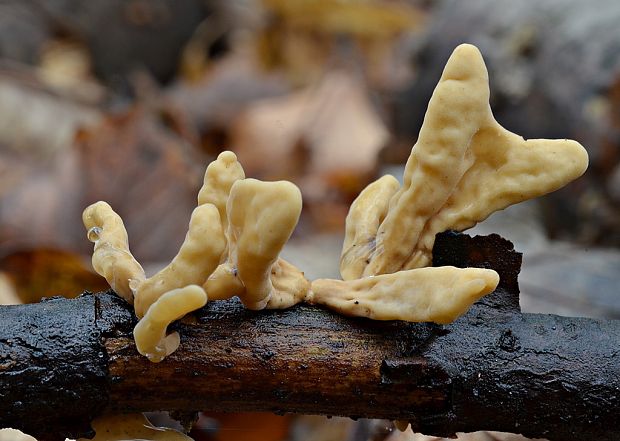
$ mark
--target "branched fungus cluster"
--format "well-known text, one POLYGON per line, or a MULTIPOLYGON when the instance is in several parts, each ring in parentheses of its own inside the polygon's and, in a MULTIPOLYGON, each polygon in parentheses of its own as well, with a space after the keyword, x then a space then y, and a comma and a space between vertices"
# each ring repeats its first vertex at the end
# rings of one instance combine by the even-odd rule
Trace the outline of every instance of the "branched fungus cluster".
POLYGON ((429 104, 422 129, 405 168, 402 187, 393 176, 384 176, 364 189, 351 206, 347 219, 340 269, 343 280, 321 279, 310 282, 298 268, 279 257, 298 221, 302 207, 301 193, 295 185, 287 181, 267 182, 247 178, 234 153, 223 152, 208 166, 185 241, 171 263, 149 279, 129 251, 127 232, 120 218, 105 201, 88 206, 83 216, 89 239, 94 242, 93 266, 118 294, 133 305, 139 322, 134 331, 137 351, 158 363, 177 348, 180 341, 178 333, 167 334, 167 325, 211 301, 237 296, 249 310, 288 308, 302 301, 323 305, 343 314, 381 320, 448 323, 461 316, 477 299, 494 291, 500 279, 494 270, 474 268, 430 267, 435 234, 448 230, 463 231, 507 206, 554 191, 583 174, 588 164, 587 152, 579 143, 569 140, 524 139, 500 126, 491 114, 487 71, 479 51, 472 45, 460 45, 452 54, 429 104))

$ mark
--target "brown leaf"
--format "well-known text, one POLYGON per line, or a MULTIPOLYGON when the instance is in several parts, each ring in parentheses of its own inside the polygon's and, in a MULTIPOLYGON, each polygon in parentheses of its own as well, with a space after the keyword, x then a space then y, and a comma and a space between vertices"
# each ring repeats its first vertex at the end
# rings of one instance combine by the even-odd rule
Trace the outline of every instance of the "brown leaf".
MULTIPOLYGON (((248 104, 259 99, 281 95, 287 92, 290 88, 283 80, 281 75, 266 72, 258 66, 254 56, 246 50, 234 53, 220 60, 216 63, 197 80, 183 80, 174 85, 165 92, 164 99, 166 108, 174 108, 183 112, 191 125, 195 127, 202 133, 207 135, 216 130, 226 131, 231 122, 243 109, 248 104)), ((227 147, 224 143, 213 146, 221 150, 227 147)), ((207 140, 207 144, 212 144, 211 140, 207 140)))
POLYGON ((85 291, 98 292, 109 288, 105 279, 93 272, 88 264, 79 256, 69 252, 56 249, 36 249, 15 252, 0 258, 0 271, 4 274, 14 287, 17 298, 22 303, 36 303, 42 298, 60 295, 66 297, 73 298, 85 291))
POLYGON ((362 65, 365 73, 374 85, 381 87, 402 85, 402 66, 409 62, 396 54, 405 34, 409 36, 421 30, 426 20, 426 14, 410 2, 373 0, 360 2, 354 1, 327 0, 318 2, 310 0, 263 0, 267 17, 254 39, 260 60, 266 68, 283 70, 294 84, 307 84, 318 79, 325 71, 325 66, 357 63, 362 65))
MULTIPOLYGON (((315 87, 282 97, 259 100, 249 106, 233 124, 231 145, 243 164, 248 176, 256 176, 263 179, 290 179, 300 185, 307 205, 336 208, 338 226, 347 209, 337 210, 338 205, 346 206, 350 200, 367 182, 374 172, 378 152, 388 141, 388 131, 371 104, 363 84, 344 72, 331 72, 315 87)), ((319 209, 321 222, 331 223, 323 210, 319 209)))
POLYGON ((71 96, 65 95, 57 89, 52 89, 36 70, 21 66, 4 67, 0 65, 0 129, 0 148, 7 151, 20 152, 33 155, 38 159, 48 158, 56 152, 61 151, 70 146, 76 129, 83 125, 96 123, 100 117, 100 112, 95 107, 83 104, 71 96))
MULTIPOLYGON (((82 188, 81 209, 98 200, 105 200, 120 214, 125 221, 133 251, 138 259, 144 261, 160 261, 170 259, 176 252, 186 233, 190 214, 196 204, 196 199, 206 159, 198 154, 194 147, 163 125, 154 112, 138 106, 130 111, 117 116, 109 116, 97 127, 80 133, 77 138, 78 160, 82 176, 80 184, 82 188)), ((83 227, 77 226, 80 238, 84 237, 83 227)), ((81 223, 81 211, 75 217, 81 223)))
POLYGON ((58 153, 49 158, 42 158, 21 152, 6 152, 0 152, 0 171, 3 175, 0 184, 0 254, 5 254, 17 249, 36 248, 43 246, 67 249, 75 249, 75 228, 79 223, 79 176, 74 155, 58 153))
POLYGON ((292 416, 278 416, 271 413, 207 413, 201 415, 201 417, 190 434, 197 441, 279 441, 286 439, 292 416), (216 423, 217 430, 215 434, 208 433, 214 430, 206 430, 209 422, 214 420, 218 423, 216 423))
POLYGON ((25 247, 56 246, 71 249, 71 233, 67 234, 69 227, 75 224, 66 216, 73 216, 78 211, 72 207, 80 202, 74 197, 79 190, 78 173, 71 147, 76 129, 85 125, 96 124, 100 117, 99 109, 81 103, 46 86, 32 69, 22 68, 0 68, 0 112, 3 116, 0 123, 0 254, 25 247))
POLYGON ((275 14, 292 27, 337 35, 350 34, 366 37, 383 38, 420 26, 424 18, 423 14, 408 3, 399 1, 387 2, 374 0, 361 2, 343 2, 339 0, 325 0, 318 2, 311 0, 263 0, 263 3, 271 13, 275 14))
POLYGON ((81 214, 86 206, 98 200, 107 200, 125 219, 133 251, 142 260, 166 261, 173 256, 185 235, 190 214, 196 203, 196 196, 206 161, 190 143, 169 127, 173 126, 174 114, 163 115, 157 110, 137 106, 128 111, 102 118, 99 123, 79 130, 75 143, 50 154, 41 155, 12 148, 0 152, 0 198, 0 251, 7 252, 22 248, 56 247, 85 254, 92 252, 92 244, 86 240, 81 214))

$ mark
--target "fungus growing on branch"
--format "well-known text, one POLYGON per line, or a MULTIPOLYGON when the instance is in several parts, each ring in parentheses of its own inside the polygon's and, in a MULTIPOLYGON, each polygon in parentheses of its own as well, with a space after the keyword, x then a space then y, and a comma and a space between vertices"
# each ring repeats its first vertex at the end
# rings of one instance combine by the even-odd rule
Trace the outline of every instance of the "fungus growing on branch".
POLYGON ((172 263, 147 281, 142 269, 129 252, 123 222, 104 201, 86 209, 83 220, 95 245, 93 265, 119 294, 134 304, 137 317, 143 317, 134 331, 139 352, 158 362, 178 347, 179 334, 165 335, 169 323, 211 301, 238 296, 248 309, 287 308, 302 301, 323 305, 343 314, 382 320, 448 323, 461 316, 477 299, 494 291, 500 281, 497 272, 485 269, 448 267, 428 268, 436 234, 448 230, 463 231, 505 207, 556 190, 584 173, 589 159, 581 144, 570 140, 526 140, 502 128, 494 119, 490 109, 487 71, 479 51, 471 45, 460 45, 452 54, 429 104, 421 132, 406 165, 402 187, 393 176, 383 176, 362 191, 349 210, 340 265, 342 280, 318 279, 311 284, 298 268, 278 257, 298 222, 302 207, 301 191, 289 181, 265 182, 247 178, 234 153, 224 151, 207 169, 185 241, 172 263))
POLYGON ((101 201, 88 206, 83 213, 83 222, 87 230, 88 239, 95 244, 92 259, 92 265, 96 272, 105 278, 112 289, 129 303, 133 304, 135 287, 145 279, 145 274, 142 266, 138 263, 129 250, 128 236, 122 220, 118 214, 114 212, 110 205, 105 202, 101 201))
POLYGON ((329 279, 317 279, 312 282, 311 292, 306 299, 309 303, 325 305, 341 314, 370 318, 376 320, 401 320, 411 322, 432 322, 442 324, 450 323, 466 312, 473 303, 483 296, 493 292, 499 283, 499 276, 494 270, 473 268, 458 268, 449 266, 400 271, 396 273, 345 281, 329 279))
POLYGON ((224 151, 218 155, 217 159, 209 164, 205 172, 203 185, 200 190, 198 196, 198 206, 209 203, 217 206, 223 229, 226 233, 228 226, 228 220, 226 206, 232 185, 237 181, 245 178, 245 173, 235 154, 230 151, 224 151))
POLYGON ((135 342, 139 353, 145 356, 152 362, 160 362, 177 349, 180 343, 180 335, 176 332, 166 335, 167 328, 171 323, 181 318, 187 314, 204 306, 207 302, 207 295, 200 286, 191 285, 172 290, 167 292, 160 297, 151 305, 146 314, 139 322, 134 329, 135 342))
POLYGON ((203 286, 211 299, 224 299, 237 295, 248 309, 262 309, 266 307, 271 298, 294 297, 303 299, 309 285, 305 279, 302 272, 290 264, 284 264, 279 261, 278 256, 295 228, 301 212, 302 204, 301 193, 295 185, 287 181, 264 182, 253 179, 244 179, 235 182, 232 186, 227 204, 228 228, 228 260, 220 265, 203 286))
POLYGON ((178 348, 180 341, 178 333, 166 334, 167 325, 206 304, 207 296, 200 286, 218 265, 226 244, 218 210, 213 204, 205 204, 196 208, 192 214, 187 235, 178 253, 168 266, 147 280, 142 268, 129 252, 127 233, 121 219, 106 202, 97 202, 86 209, 83 214, 84 224, 88 231, 88 237, 95 242, 93 257, 93 266, 98 273, 105 277, 112 288, 130 303, 134 304, 135 313, 141 319, 135 328, 134 335, 138 351, 154 362, 158 362, 178 348))
MULTIPOLYGON (((358 217, 354 215, 347 219, 347 236, 341 260, 341 273, 344 279, 356 278, 363 266, 362 276, 391 273, 401 270, 429 266, 432 259, 431 252, 436 234, 449 229, 462 231, 485 219, 494 212, 513 204, 540 196, 560 188, 584 173, 588 163, 587 152, 578 142, 570 140, 525 139, 506 130, 494 119, 489 104, 488 74, 480 52, 474 46, 465 44, 456 48, 447 63, 441 78, 432 96, 419 136, 406 165, 403 186, 390 196, 387 213, 384 204, 368 205, 370 212, 364 217, 375 219, 384 217, 374 234, 369 236, 367 224, 356 225, 358 217), (354 237, 365 236, 365 244, 359 245, 354 237), (353 250, 361 245, 362 251, 353 250)), ((363 199, 369 196, 366 191, 359 196, 363 199)), ((353 204, 364 205, 362 200, 353 204)))
POLYGON ((134 304, 135 312, 138 317, 143 317, 154 302, 168 291, 190 285, 202 285, 219 264, 221 256, 227 246, 218 211, 214 205, 209 203, 197 207, 192 213, 186 238, 180 248, 178 253, 166 267, 150 278, 138 285, 135 291, 135 300, 134 304))

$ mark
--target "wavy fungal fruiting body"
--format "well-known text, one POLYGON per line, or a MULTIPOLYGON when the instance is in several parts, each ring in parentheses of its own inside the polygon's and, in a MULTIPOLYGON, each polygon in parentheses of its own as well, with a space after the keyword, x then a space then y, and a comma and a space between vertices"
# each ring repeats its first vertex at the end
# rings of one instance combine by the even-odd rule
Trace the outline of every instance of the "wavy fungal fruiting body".
POLYGON ((448 266, 401 271, 396 273, 345 281, 329 279, 319 279, 312 282, 312 293, 308 297, 308 302, 321 304, 343 314, 370 318, 377 320, 400 320, 412 322, 431 322, 446 324, 453 321, 465 312, 476 300, 496 289, 500 277, 494 270, 470 268, 464 269, 448 266))
POLYGON ((207 168, 185 240, 174 260, 165 268, 147 280, 141 266, 131 255, 123 222, 106 202, 98 202, 85 209, 83 219, 90 240, 94 242, 93 266, 118 294, 134 305, 140 321, 134 331, 137 349, 155 363, 161 361, 178 347, 180 340, 178 333, 167 334, 168 324, 205 305, 208 299, 217 300, 238 296, 248 309, 286 308, 303 301, 324 305, 346 315, 366 317, 379 320, 398 320, 449 323, 461 315, 479 298, 494 291, 499 281, 498 273, 488 269, 443 267, 429 268, 436 233, 451 229, 461 231, 510 205, 560 188, 586 171, 588 159, 584 148, 573 140, 526 140, 500 127, 490 111, 487 71, 479 51, 472 45, 460 45, 452 54, 430 101, 420 135, 407 162, 402 187, 393 176, 383 176, 363 190, 351 206, 347 219, 340 269, 343 280, 320 279, 310 283, 299 269, 279 257, 298 221, 302 206, 301 194, 295 185, 287 181, 265 182, 247 178, 234 153, 224 151, 207 168))
POLYGON ((485 219, 494 212, 516 203, 537 197, 560 188, 584 173, 588 164, 587 152, 579 143, 571 140, 524 139, 500 126, 494 118, 489 105, 488 74, 480 52, 472 45, 460 45, 453 53, 431 98, 419 136, 406 165, 402 187, 394 191, 394 183, 382 178, 363 192, 353 204, 347 220, 346 235, 341 262, 341 275, 345 280, 431 265, 431 252, 436 234, 449 229, 462 231, 485 219), (371 203, 377 192, 380 188, 390 201, 378 204, 371 203), (369 225, 376 226, 376 219, 382 220, 372 233, 368 231, 369 225), (364 243, 360 245, 355 237, 364 236, 364 243))
POLYGON ((105 278, 112 289, 130 304, 134 303, 134 287, 145 280, 144 270, 129 251, 128 236, 122 220, 106 202, 100 201, 86 208, 83 213, 83 222, 87 232, 88 239, 95 244, 92 259, 92 265, 96 272, 105 278))
MULTIPOLYGON (((301 212, 302 200, 300 191, 294 184, 285 181, 271 182, 264 182, 254 179, 246 179, 235 182, 231 187, 226 210, 228 215, 228 259, 206 282, 204 286, 213 298, 222 299, 236 294, 248 309, 264 309, 275 292, 272 280, 272 268, 277 261, 280 253, 295 228, 301 212)), ((298 272, 303 280, 303 275, 298 272)))
POLYGON ((178 333, 167 334, 167 328, 174 321, 206 304, 208 297, 214 300, 239 296, 247 308, 255 309, 288 307, 303 300, 311 285, 298 268, 278 257, 297 224, 302 208, 301 193, 295 185, 287 181, 265 182, 246 178, 243 169, 232 152, 223 152, 208 166, 198 198, 198 207, 192 212, 187 235, 176 256, 166 267, 150 278, 145 277, 143 269, 130 253, 127 234, 121 219, 106 202, 97 202, 84 211, 83 219, 90 239, 94 241, 93 265, 96 271, 105 276, 112 288, 134 305, 136 315, 141 319, 133 332, 138 351, 154 362, 159 362, 176 350, 180 342, 178 333))
POLYGON ((204 306, 207 302, 207 295, 200 286, 190 285, 168 291, 159 297, 149 308, 147 312, 134 329, 134 335, 136 346, 139 352, 153 362, 159 362, 176 350, 180 343, 180 337, 177 332, 166 335, 167 327, 173 322, 181 318, 187 314, 204 306))
POLYGON ((220 215, 216 207, 212 204, 205 204, 194 209, 190 220, 188 232, 185 239, 178 252, 169 265, 150 278, 138 285, 135 294, 134 308, 137 316, 142 317, 146 314, 152 304, 167 292, 190 285, 201 285, 218 265, 222 254, 226 248, 226 242, 220 219, 220 215))

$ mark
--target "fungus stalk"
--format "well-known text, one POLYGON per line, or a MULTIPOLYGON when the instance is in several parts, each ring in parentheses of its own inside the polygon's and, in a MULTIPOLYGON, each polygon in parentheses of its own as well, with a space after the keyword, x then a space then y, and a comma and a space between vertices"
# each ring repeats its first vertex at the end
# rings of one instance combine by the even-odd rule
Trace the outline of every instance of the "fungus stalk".
POLYGON ((220 219, 220 215, 216 207, 212 204, 204 204, 194 209, 190 221, 187 235, 177 254, 166 267, 150 278, 138 285, 135 295, 135 312, 138 317, 143 317, 151 305, 167 292, 190 285, 202 285, 219 263, 222 254, 226 248, 226 242, 220 219))
POLYGON ((181 318, 187 314, 204 306, 207 302, 207 295, 200 286, 190 285, 185 287, 168 291, 156 300, 148 310, 146 314, 139 322, 134 329, 134 336, 137 349, 139 353, 145 356, 152 362, 160 362, 167 356, 176 351, 180 343, 180 335, 176 332, 167 335, 167 327, 173 322, 181 318))
POLYGON ((309 285, 302 273, 293 266, 279 259, 279 254, 292 233, 298 221, 302 206, 301 192, 294 184, 285 181, 264 182, 253 179, 242 179, 232 185, 226 209, 228 218, 228 258, 207 280, 204 286, 211 299, 223 299, 237 295, 248 309, 264 309, 273 297, 281 305, 283 296, 303 299, 309 285))
POLYGON ((83 222, 87 231, 88 239, 95 244, 92 259, 92 265, 96 272, 105 278, 112 289, 129 303, 133 305, 135 288, 146 279, 142 266, 138 263, 129 250, 128 236, 121 217, 105 202, 100 201, 87 207, 83 213, 83 222))

